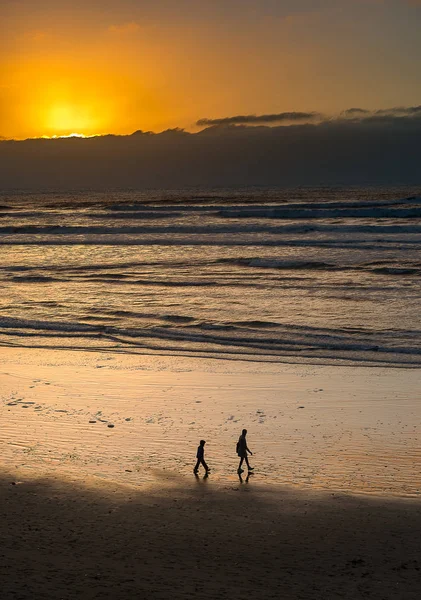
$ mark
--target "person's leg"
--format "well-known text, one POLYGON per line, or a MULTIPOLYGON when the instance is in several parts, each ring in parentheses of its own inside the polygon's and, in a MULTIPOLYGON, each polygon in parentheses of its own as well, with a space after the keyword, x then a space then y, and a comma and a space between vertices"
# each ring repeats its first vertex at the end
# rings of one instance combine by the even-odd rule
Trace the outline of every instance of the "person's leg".
POLYGON ((201 461, 198 459, 196 464, 194 468, 194 473, 197 473, 199 466, 201 461))
POLYGON ((204 459, 202 459, 201 463, 205 469, 207 473, 209 470, 209 468, 206 463, 204 459))
POLYGON ((238 466, 238 471, 241 471, 242 466, 244 459, 244 457, 241 457, 240 459, 239 468, 238 466))
POLYGON ((247 455, 246 455, 245 459, 247 466, 247 467, 249 471, 254 469, 253 468, 253 467, 250 466, 247 455))

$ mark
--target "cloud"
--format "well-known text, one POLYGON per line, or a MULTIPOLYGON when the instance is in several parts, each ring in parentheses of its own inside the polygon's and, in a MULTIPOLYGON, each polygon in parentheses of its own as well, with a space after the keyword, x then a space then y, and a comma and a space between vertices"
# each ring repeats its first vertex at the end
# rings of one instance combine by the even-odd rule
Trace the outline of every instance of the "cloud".
POLYGON ((421 106, 411 106, 409 107, 395 107, 384 109, 370 110, 359 108, 351 108, 346 110, 341 113, 340 118, 351 120, 354 122, 361 122, 366 121, 370 122, 381 121, 391 121, 421 117, 421 106))
POLYGON ((359 108, 350 108, 345 110, 341 113, 341 114, 347 117, 352 117, 360 115, 365 115, 370 113, 370 111, 365 109, 359 108))
POLYGON ((404 116, 414 116, 421 115, 421 105, 416 106, 408 107, 396 107, 388 109, 382 109, 378 110, 373 113, 374 115, 389 116, 397 116, 395 117, 404 116))
POLYGON ((378 109, 366 109, 358 107, 354 107, 344 110, 338 115, 326 115, 316 112, 288 112, 270 115, 258 115, 238 116, 215 119, 200 119, 195 125, 208 127, 207 131, 214 129, 223 130, 226 125, 239 129, 243 128, 250 129, 257 124, 268 130, 279 129, 290 130, 306 127, 327 127, 358 126, 368 126, 382 123, 391 127, 406 127, 412 124, 421 124, 421 105, 402 106, 378 109))
POLYGON ((196 126, 209 126, 234 125, 263 124, 287 122, 304 122, 322 119, 324 117, 320 113, 314 112, 282 112, 284 113, 257 115, 238 115, 220 118, 205 118, 201 119, 196 122, 196 126))
POLYGON ((201 127, 218 127, 238 125, 245 126, 278 124, 311 123, 317 123, 330 122, 338 120, 349 120, 355 122, 382 120, 400 119, 421 116, 421 104, 420 106, 400 107, 395 107, 384 109, 371 110, 358 107, 352 107, 341 112, 339 116, 327 116, 315 111, 311 112, 287 112, 270 114, 254 115, 236 115, 227 117, 215 118, 204 118, 200 119, 196 122, 196 126, 201 127))
POLYGON ((128 22, 123 24, 115 25, 111 25, 108 29, 109 32, 113 34, 122 35, 137 33, 140 29, 140 25, 135 22, 128 22))

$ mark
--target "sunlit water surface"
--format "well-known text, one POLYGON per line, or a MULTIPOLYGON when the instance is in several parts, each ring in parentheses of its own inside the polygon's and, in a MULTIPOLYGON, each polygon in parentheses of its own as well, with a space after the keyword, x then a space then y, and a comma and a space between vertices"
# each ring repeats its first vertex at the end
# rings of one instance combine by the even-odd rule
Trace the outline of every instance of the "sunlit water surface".
POLYGON ((398 366, 419 366, 421 362, 420 316, 421 312, 421 192, 416 189, 316 189, 286 190, 214 190, 53 194, 3 194, 0 198, 0 280, 3 292, 0 298, 0 343, 12 346, 42 346, 108 349, 122 352, 174 354, 277 361, 398 366))

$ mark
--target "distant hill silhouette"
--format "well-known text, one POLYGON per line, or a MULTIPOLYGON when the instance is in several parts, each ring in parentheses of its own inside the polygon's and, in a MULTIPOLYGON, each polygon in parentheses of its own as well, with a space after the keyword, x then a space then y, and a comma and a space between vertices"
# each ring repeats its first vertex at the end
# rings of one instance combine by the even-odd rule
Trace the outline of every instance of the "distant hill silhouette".
POLYGON ((318 123, 283 126, 213 125, 197 133, 189 133, 179 129, 169 130, 159 133, 137 131, 131 135, 123 136, 107 135, 93 138, 35 139, 20 141, 0 140, 0 185, 2 190, 19 189, 28 190, 49 189, 64 190, 84 188, 104 189, 109 188, 173 188, 189 186, 302 185, 315 185, 418 184, 421 179, 421 116, 419 112, 400 114, 367 114, 361 109, 351 109, 354 118, 345 117, 318 123))

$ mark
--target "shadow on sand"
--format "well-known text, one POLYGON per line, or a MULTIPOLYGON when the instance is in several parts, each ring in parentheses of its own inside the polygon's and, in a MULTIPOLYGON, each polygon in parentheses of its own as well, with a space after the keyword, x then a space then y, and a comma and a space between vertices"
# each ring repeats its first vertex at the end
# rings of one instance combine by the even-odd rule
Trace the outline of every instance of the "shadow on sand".
POLYGON ((243 598, 263 600, 268 598, 329 600, 344 599, 418 600, 421 596, 420 550, 421 502, 304 492, 293 489, 259 487, 251 477, 248 486, 237 481, 227 486, 215 485, 212 480, 166 476, 152 489, 145 491, 114 484, 95 483, 90 487, 75 482, 54 480, 19 481, 4 473, 0 480, 0 512, 2 519, 0 554, 1 600, 136 599, 243 598))

